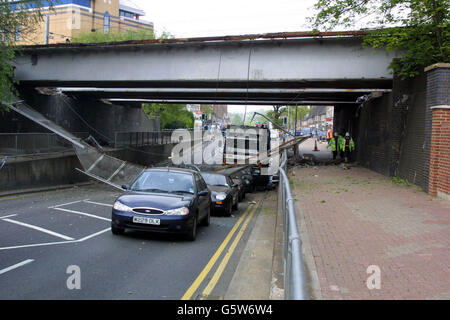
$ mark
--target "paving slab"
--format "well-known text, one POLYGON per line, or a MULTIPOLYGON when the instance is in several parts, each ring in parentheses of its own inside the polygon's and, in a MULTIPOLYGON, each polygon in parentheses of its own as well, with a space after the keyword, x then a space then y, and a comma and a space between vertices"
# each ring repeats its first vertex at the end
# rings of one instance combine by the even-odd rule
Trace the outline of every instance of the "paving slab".
POLYGON ((310 279, 316 279, 309 287, 311 297, 317 299, 450 299, 450 202, 428 195, 415 186, 403 184, 396 184, 389 178, 364 168, 355 166, 346 171, 339 165, 312 167, 297 167, 290 169, 288 174, 296 203, 297 214, 302 238, 306 267, 310 279))

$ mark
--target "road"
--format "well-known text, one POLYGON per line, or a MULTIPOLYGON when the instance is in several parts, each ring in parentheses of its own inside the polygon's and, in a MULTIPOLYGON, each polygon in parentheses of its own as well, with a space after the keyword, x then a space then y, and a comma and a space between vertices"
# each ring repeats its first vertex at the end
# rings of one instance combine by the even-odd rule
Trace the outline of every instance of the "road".
POLYGON ((264 192, 248 194, 232 217, 212 216, 210 227, 200 227, 196 241, 190 242, 179 236, 132 232, 122 236, 113 236, 110 230, 110 220, 111 207, 120 192, 100 183, 72 189, 7 198, 0 198, 0 299, 186 299, 219 299, 224 296, 254 222, 254 215, 259 209, 259 200, 264 198, 264 192), (258 204, 248 204, 255 199, 258 204))

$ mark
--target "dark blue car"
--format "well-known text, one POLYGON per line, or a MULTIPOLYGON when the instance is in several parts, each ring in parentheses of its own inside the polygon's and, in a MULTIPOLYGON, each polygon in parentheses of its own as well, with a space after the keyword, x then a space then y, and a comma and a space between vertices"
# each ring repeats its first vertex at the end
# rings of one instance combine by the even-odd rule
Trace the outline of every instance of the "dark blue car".
POLYGON ((207 227, 210 223, 211 193, 201 175, 193 170, 176 168, 154 168, 145 170, 130 186, 123 186, 127 191, 116 199, 112 211, 111 229, 113 234, 123 234, 126 229, 156 232, 179 233, 185 234, 190 241, 195 240, 197 233, 197 226, 200 222, 207 227))

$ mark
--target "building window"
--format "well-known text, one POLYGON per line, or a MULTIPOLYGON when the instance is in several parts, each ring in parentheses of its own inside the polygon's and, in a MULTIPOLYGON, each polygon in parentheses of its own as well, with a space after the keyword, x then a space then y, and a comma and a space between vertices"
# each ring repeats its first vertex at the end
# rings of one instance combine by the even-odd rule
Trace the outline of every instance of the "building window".
POLYGON ((15 41, 20 41, 20 25, 18 25, 17 27, 16 25, 15 32, 15 41))
POLYGON ((110 32, 110 16, 108 12, 106 12, 104 16, 104 20, 103 27, 104 34, 106 34, 110 32))

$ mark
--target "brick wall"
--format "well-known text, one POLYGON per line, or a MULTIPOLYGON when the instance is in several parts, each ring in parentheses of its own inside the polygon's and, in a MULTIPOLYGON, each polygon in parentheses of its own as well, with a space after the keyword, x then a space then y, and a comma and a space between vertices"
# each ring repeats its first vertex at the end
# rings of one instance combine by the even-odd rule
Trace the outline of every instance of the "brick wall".
POLYGON ((433 108, 432 125, 431 151, 430 154, 430 169, 429 192, 432 195, 436 195, 440 193, 439 195, 444 197, 450 199, 450 121, 450 108, 448 105, 447 108, 433 108))
POLYGON ((427 107, 432 114, 431 137, 429 160, 429 181, 428 192, 432 195, 437 195, 450 200, 450 185, 449 181, 450 177, 450 64, 439 63, 431 66, 425 69, 427 73, 427 107))

